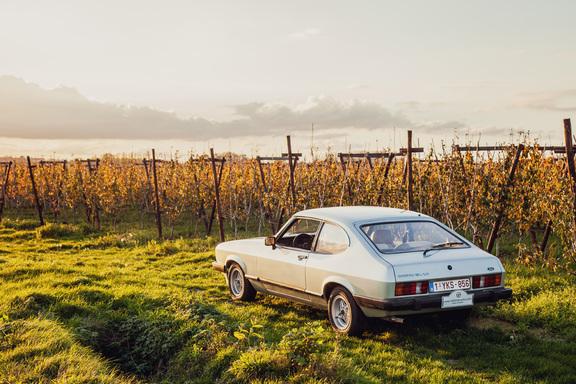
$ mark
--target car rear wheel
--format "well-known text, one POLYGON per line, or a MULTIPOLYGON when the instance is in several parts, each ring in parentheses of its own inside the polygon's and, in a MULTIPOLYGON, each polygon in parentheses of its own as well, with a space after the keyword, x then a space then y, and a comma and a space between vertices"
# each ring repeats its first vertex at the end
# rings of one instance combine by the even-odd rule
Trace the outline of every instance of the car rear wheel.
POLYGON ((338 287, 331 292, 328 304, 329 319, 333 329, 338 333, 354 336, 360 335, 363 333, 365 325, 365 317, 361 310, 356 303, 349 291, 342 287, 338 287))
POLYGON ((228 284, 230 293, 233 300, 245 301, 253 301, 256 295, 256 291, 250 283, 246 278, 243 271, 238 264, 233 263, 229 268, 228 273, 228 284))

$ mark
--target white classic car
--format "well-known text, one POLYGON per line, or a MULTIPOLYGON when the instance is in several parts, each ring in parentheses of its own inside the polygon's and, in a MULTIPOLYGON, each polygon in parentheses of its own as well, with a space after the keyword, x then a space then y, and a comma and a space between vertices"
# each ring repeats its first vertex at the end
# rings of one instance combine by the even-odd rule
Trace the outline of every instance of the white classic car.
POLYGON ((351 335, 359 335, 364 331, 366 317, 388 318, 399 322, 406 315, 435 312, 458 315, 469 312, 472 307, 490 304, 511 297, 512 290, 504 286, 505 271, 499 259, 483 251, 461 236, 431 217, 411 211, 378 207, 336 207, 305 210, 294 215, 275 236, 224 242, 216 247, 214 269, 224 274, 233 300, 252 301, 258 291, 328 310, 331 325, 336 332, 351 335))

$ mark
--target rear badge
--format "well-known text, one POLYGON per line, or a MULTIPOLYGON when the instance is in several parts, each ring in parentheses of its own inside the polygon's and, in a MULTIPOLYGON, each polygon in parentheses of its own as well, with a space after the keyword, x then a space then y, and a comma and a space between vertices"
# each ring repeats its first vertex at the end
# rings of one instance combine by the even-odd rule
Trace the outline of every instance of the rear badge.
POLYGON ((448 270, 452 270, 452 266, 450 265, 447 266, 448 270))
POLYGON ((494 267, 488 267, 487 270, 489 271, 493 271, 494 269, 494 267))

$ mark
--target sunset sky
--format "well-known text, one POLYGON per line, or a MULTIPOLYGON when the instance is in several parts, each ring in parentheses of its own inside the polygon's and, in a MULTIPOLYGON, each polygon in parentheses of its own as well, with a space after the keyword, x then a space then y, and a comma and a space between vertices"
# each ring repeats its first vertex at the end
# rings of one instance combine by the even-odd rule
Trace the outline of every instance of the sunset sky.
POLYGON ((522 131, 544 144, 563 145, 563 118, 576 118, 576 1, 491 0, 361 1, 167 0, 160 1, 0 0, 0 156, 93 157, 106 153, 143 155, 152 148, 165 156, 176 153, 205 153, 213 146, 216 152, 232 151, 252 155, 272 155, 286 150, 286 135, 291 135, 294 150, 310 154, 311 144, 320 152, 373 151, 406 146, 406 131, 412 129, 416 146, 457 140, 493 144, 517 140, 522 131))

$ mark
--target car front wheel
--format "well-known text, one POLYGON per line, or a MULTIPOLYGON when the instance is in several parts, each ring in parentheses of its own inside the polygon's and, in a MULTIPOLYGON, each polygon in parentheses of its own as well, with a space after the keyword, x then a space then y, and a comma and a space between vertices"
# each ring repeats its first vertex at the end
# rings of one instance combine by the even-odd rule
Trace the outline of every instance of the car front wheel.
POLYGON ((329 319, 333 329, 338 333, 354 336, 360 335, 363 333, 365 325, 365 317, 361 310, 356 303, 349 291, 342 287, 338 287, 331 292, 328 304, 329 319))
POLYGON ((253 301, 256 295, 256 291, 250 283, 246 278, 243 271, 238 264, 233 263, 229 268, 228 273, 228 284, 230 293, 233 300, 245 301, 253 301))

